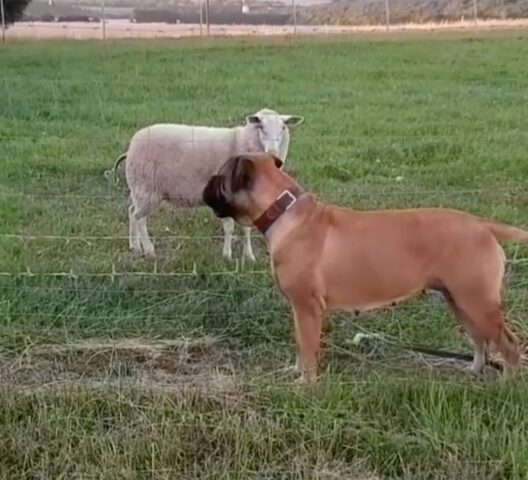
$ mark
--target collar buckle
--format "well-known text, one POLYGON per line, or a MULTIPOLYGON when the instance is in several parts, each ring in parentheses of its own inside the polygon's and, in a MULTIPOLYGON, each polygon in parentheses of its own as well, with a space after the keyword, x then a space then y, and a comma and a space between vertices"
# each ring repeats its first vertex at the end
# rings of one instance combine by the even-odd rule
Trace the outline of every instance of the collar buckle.
POLYGON ((285 190, 277 197, 276 202, 280 202, 284 199, 282 198, 288 197, 289 203, 284 207, 284 211, 288 210, 290 208, 294 205, 298 198, 294 196, 290 191, 291 190, 285 190))

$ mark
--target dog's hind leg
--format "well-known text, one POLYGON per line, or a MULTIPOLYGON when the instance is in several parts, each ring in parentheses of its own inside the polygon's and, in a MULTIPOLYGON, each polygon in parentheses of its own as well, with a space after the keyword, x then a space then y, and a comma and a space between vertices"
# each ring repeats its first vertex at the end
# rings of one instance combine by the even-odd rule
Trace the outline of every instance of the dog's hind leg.
POLYGON ((476 374, 480 374, 485 366, 487 359, 487 342, 478 335, 471 327, 471 320, 457 304, 454 299, 449 290, 443 287, 437 288, 443 295, 450 308, 459 322, 462 324, 474 346, 474 355, 472 364, 470 368, 471 371, 476 374))
POLYGON ((521 361, 521 353, 518 339, 510 329, 503 323, 498 337, 495 341, 495 344, 507 363, 505 371, 506 376, 514 376, 518 371, 521 361))
POLYGON ((474 335, 470 335, 470 338, 474 345, 474 356, 472 364, 470 369, 473 373, 478 374, 482 373, 482 371, 487 362, 488 358, 487 351, 487 342, 477 339, 474 335))
MULTIPOLYGON (((518 341, 515 336, 506 325, 503 313, 500 305, 496 305, 486 310, 481 310, 480 315, 472 317, 472 328, 476 335, 481 338, 487 343, 493 343, 501 354, 505 361, 505 365, 504 372, 506 376, 513 376, 516 372, 519 366, 521 357, 518 341)), ((479 304, 478 309, 482 308, 479 304)))
POLYGON ((517 339, 506 325, 500 302, 500 293, 494 293, 488 292, 484 285, 473 284, 469 289, 457 289, 452 296, 450 292, 444 292, 444 296, 474 342, 475 348, 474 360, 471 368, 476 374, 481 371, 486 361, 487 343, 494 343, 506 362, 505 374, 515 374, 520 362, 520 352, 517 339))

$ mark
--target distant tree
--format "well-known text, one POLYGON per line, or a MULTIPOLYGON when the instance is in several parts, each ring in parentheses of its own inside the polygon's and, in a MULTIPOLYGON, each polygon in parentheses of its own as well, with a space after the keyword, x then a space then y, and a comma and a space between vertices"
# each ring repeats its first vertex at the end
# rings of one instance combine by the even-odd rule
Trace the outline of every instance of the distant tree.
POLYGON ((5 21, 6 25, 11 24, 21 19, 25 10, 31 1, 32 0, 3 0, 5 21))

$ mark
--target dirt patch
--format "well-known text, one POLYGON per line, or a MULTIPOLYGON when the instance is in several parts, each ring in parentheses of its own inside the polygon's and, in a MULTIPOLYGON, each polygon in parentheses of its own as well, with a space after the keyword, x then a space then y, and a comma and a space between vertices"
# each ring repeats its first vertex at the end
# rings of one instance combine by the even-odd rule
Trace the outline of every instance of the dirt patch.
POLYGON ((0 386, 32 391, 49 388, 62 388, 76 386, 131 388, 147 390, 161 390, 173 393, 191 393, 210 396, 235 394, 238 388, 234 372, 236 360, 235 353, 209 336, 198 339, 162 340, 130 339, 115 341, 93 339, 64 345, 43 345, 27 350, 16 357, 3 359, 0 368, 0 386))

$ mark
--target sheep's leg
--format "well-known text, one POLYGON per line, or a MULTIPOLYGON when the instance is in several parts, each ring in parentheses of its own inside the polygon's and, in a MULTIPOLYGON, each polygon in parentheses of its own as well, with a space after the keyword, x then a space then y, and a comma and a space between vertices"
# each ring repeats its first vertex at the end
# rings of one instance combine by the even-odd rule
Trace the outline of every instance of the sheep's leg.
POLYGON ((243 256, 247 259, 254 262, 256 259, 253 252, 252 248, 251 237, 251 227, 244 227, 243 226, 244 236, 243 256))
POLYGON ((132 199, 133 206, 129 210, 129 214, 130 230, 129 234, 130 238, 130 246, 135 253, 153 257, 155 253, 154 245, 150 239, 147 228, 147 218, 159 202, 155 201, 152 196, 145 198, 146 197, 136 195, 132 199))
POLYGON ((149 236, 147 225, 147 217, 145 216, 138 220, 138 229, 140 236, 140 240, 143 252, 145 256, 155 257, 155 248, 149 236))
POLYGON ((234 228, 235 228, 234 219, 230 218, 222 218, 222 222, 224 233, 223 256, 227 259, 232 261, 232 244, 234 228))
POLYGON ((129 214, 129 246, 132 251, 140 256, 142 253, 141 243, 139 236, 138 223, 135 214, 135 204, 130 205, 128 210, 129 214))

